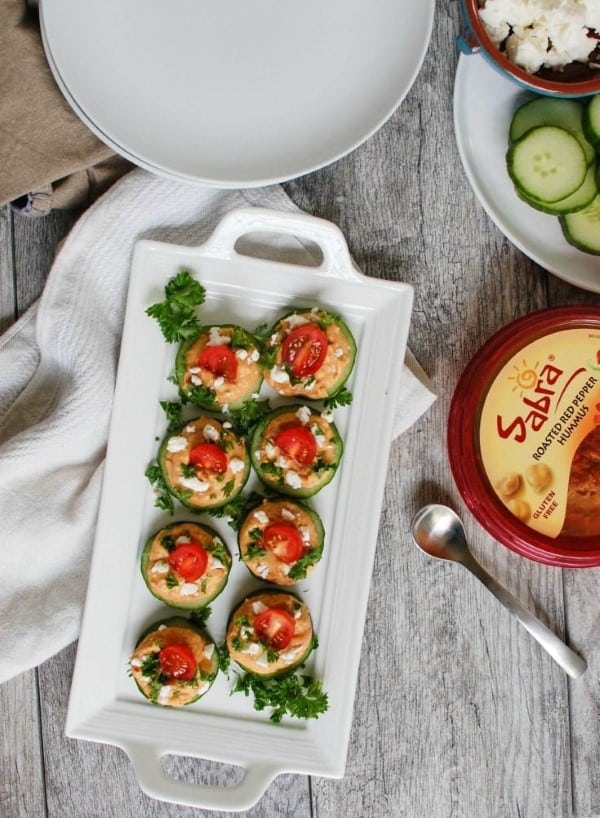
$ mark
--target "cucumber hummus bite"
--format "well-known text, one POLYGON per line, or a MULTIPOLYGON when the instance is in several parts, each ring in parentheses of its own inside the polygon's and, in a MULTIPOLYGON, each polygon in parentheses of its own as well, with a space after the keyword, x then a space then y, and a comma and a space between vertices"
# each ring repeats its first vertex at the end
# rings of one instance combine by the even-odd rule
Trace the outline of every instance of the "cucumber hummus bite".
POLYGON ((175 372, 181 395, 191 402, 211 410, 236 411, 247 400, 258 395, 263 379, 259 350, 256 341, 251 334, 238 325, 225 324, 201 327, 197 335, 181 344, 176 357, 175 372))
POLYGON ((195 510, 206 510, 219 508, 238 496, 249 477, 250 463, 244 439, 233 433, 230 422, 204 416, 187 421, 165 437, 158 451, 158 462, 167 488, 183 505, 195 510))
POLYGON ((312 623, 307 606, 293 594, 275 591, 266 591, 248 596, 231 614, 226 635, 226 644, 230 657, 248 673, 265 678, 274 678, 291 672, 306 660, 315 645, 312 623))
POLYGON ((205 631, 184 617, 174 617, 155 623, 140 639, 129 661, 131 674, 142 694, 151 702, 162 706, 179 707, 195 702, 208 691, 218 673, 219 655, 215 644, 205 631))
POLYGON ((251 445, 251 460, 258 476, 263 483, 285 495, 304 497, 312 496, 332 480, 342 457, 343 444, 330 412, 320 412, 305 405, 289 405, 274 410, 264 416, 254 430, 251 445))
POLYGON ((159 599, 172 607, 193 610, 201 609, 218 596, 226 586, 232 562, 231 556, 223 541, 212 528, 192 522, 177 522, 168 525, 156 532, 148 539, 141 558, 141 569, 143 577, 150 592, 159 599))
POLYGON ((238 542, 241 558, 251 572, 260 579, 282 586, 290 586, 309 575, 322 556, 324 537, 324 529, 319 515, 305 505, 287 498, 266 499, 249 511, 241 523, 238 533, 238 542))
POLYGON ((348 378, 354 365, 356 353, 356 343, 346 323, 337 315, 317 308, 296 310, 282 317, 272 328, 267 348, 271 353, 272 365, 265 370, 264 380, 276 391, 283 396, 302 396, 310 400, 319 400, 336 395, 348 378))

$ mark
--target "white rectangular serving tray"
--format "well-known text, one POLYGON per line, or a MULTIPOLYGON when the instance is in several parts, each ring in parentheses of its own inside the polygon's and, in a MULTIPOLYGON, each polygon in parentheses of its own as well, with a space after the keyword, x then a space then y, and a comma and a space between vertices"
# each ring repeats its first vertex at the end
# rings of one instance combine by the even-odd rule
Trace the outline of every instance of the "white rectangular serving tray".
MULTIPOLYGON (((364 625, 392 432, 412 306, 413 290, 406 284, 368 278, 356 270, 341 231, 329 222, 302 214, 246 208, 227 213, 206 243, 194 248, 142 240, 135 247, 94 551, 66 724, 67 736, 117 745, 128 753, 143 791, 154 797, 184 805, 227 811, 246 810, 256 803, 276 775, 287 772, 342 778, 344 772, 364 625), (269 721, 268 711, 254 711, 251 698, 229 694, 236 676, 220 674, 205 698, 181 710, 147 703, 128 674, 128 660, 142 631, 161 617, 177 613, 149 594, 139 568, 141 549, 149 536, 167 522, 191 518, 181 505, 172 518, 154 506, 155 496, 144 474, 168 425, 158 400, 177 400, 176 388, 168 379, 173 370, 176 346, 166 344, 155 322, 144 313, 148 306, 163 299, 166 281, 185 267, 206 287, 206 302, 198 309, 202 324, 236 322, 251 330, 265 322, 269 325, 290 308, 317 305, 341 314, 357 338, 358 354, 349 386, 354 395, 352 405, 335 409, 334 418, 345 444, 342 463, 332 482, 308 502, 324 519, 325 555, 310 577, 295 588, 309 606, 320 645, 307 662, 307 671, 321 679, 329 698, 329 710, 317 720, 284 719, 279 726, 269 721), (318 245, 323 261, 316 267, 255 258, 235 251, 240 237, 267 233, 318 245), (243 778, 232 786, 211 786, 172 779, 162 770, 161 757, 167 754, 197 757, 242 767, 243 778)), ((228 613, 249 591, 262 587, 239 560, 235 532, 222 518, 198 517, 222 534, 235 561, 226 590, 212 603, 207 628, 218 645, 223 644, 228 613)), ((263 396, 274 397, 273 405, 283 402, 263 387, 263 396)), ((259 487, 253 475, 245 489, 259 487)))

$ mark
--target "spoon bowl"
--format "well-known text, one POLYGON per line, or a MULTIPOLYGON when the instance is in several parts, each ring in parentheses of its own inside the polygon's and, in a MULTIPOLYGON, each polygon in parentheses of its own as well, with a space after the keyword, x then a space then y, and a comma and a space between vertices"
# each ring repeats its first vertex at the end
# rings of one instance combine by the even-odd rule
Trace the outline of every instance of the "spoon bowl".
POLYGON ((459 562, 479 579, 514 616, 552 657, 567 674, 574 678, 579 677, 587 667, 585 661, 575 653, 526 608, 522 605, 520 601, 501 585, 478 563, 469 550, 465 531, 462 522, 456 513, 446 505, 432 504, 424 507, 414 516, 411 526, 412 535, 415 545, 425 553, 435 558, 459 562))

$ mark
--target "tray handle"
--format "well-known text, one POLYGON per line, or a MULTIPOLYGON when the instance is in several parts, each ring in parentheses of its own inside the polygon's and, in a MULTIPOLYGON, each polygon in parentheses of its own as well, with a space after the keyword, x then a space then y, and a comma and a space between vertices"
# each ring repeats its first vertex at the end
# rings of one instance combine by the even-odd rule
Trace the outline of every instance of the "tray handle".
POLYGON ((141 789, 149 796, 161 800, 192 807, 225 811, 246 811, 256 804, 276 776, 281 770, 268 763, 256 763, 244 768, 244 776, 240 782, 230 787, 221 787, 188 782, 169 777, 162 768, 161 757, 166 753, 151 745, 128 742, 124 748, 129 756, 141 789))
POLYGON ((347 281, 363 280, 364 276, 356 267, 351 257, 344 235, 336 225, 324 219, 300 212, 281 211, 258 207, 234 208, 223 217, 204 246, 214 257, 230 260, 237 255, 235 248, 236 241, 247 233, 263 231, 280 233, 303 238, 318 245, 323 255, 323 262, 315 268, 318 272, 347 281))

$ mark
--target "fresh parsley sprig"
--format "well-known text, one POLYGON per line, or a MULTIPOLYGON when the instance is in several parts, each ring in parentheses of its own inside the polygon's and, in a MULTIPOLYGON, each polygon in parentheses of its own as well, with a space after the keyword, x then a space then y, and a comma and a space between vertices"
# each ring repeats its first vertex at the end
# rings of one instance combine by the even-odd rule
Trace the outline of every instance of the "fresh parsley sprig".
POLYGON ((189 271, 182 270, 172 278, 168 282, 164 289, 165 295, 165 300, 154 304, 147 308, 146 313, 157 321, 165 339, 169 343, 181 341, 194 335, 198 332, 200 325, 194 309, 204 302, 206 293, 205 288, 193 278, 189 271))
POLYGON ((342 387, 339 391, 330 397, 324 400, 324 406, 329 409, 333 409, 339 406, 351 405, 353 399, 353 395, 346 387, 342 387))
POLYGON ((293 717, 303 719, 316 718, 328 710, 328 694, 323 690, 321 681, 307 675, 295 673, 282 677, 267 679, 263 679, 247 674, 238 677, 231 693, 242 692, 245 696, 254 695, 254 710, 261 711, 271 707, 270 720, 275 723, 279 723, 286 714, 293 717))
POLYGON ((159 466, 156 462, 152 462, 147 467, 144 473, 146 477, 155 490, 156 494, 155 506, 171 514, 171 516, 174 512, 174 506, 173 499, 168 489, 163 477, 162 472, 159 466))

